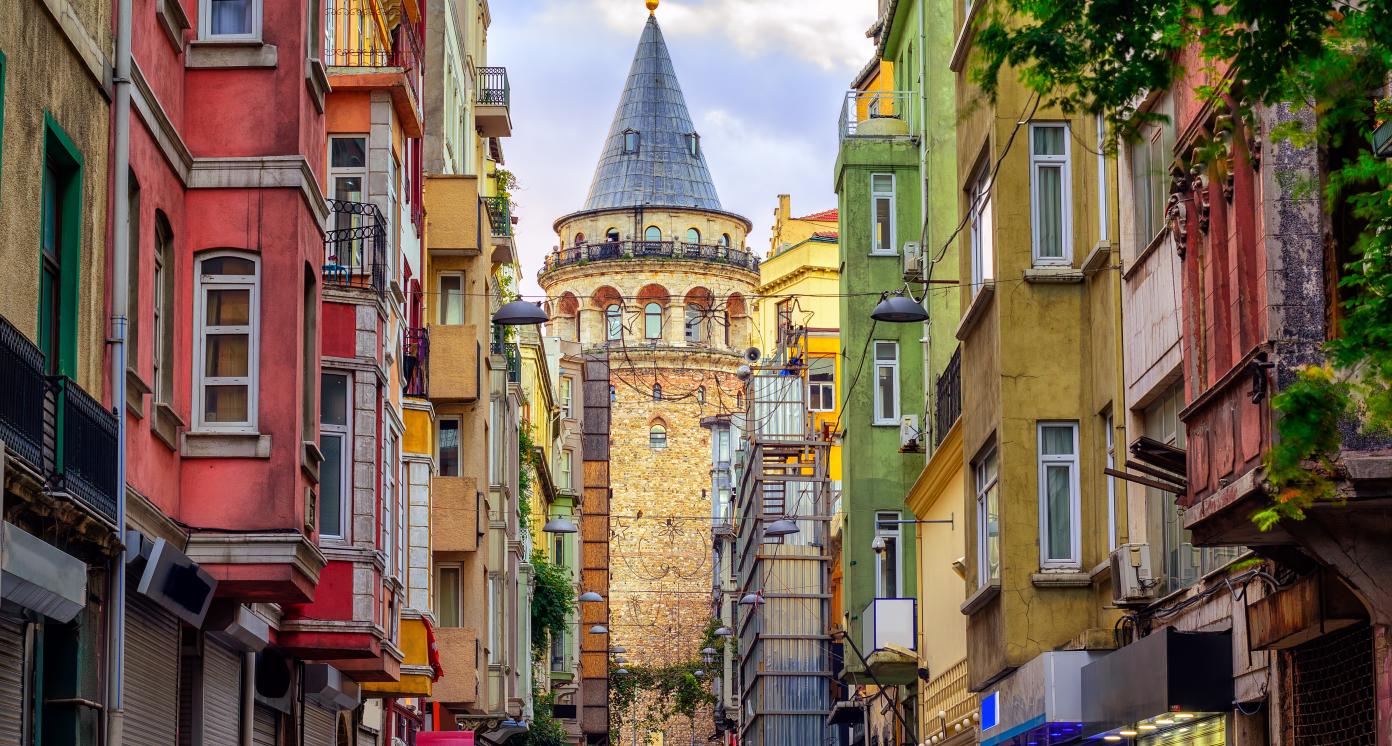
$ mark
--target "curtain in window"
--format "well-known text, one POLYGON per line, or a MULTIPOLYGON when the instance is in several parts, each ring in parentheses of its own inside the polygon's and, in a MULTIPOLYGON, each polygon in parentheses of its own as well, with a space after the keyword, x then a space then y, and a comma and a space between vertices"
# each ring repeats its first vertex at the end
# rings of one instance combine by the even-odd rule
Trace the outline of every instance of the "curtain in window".
POLYGON ((1063 180, 1064 164, 1061 159, 1065 152, 1065 128, 1057 126, 1042 126, 1033 128, 1033 156, 1043 162, 1035 162, 1035 181, 1037 208, 1037 250, 1039 258, 1062 258, 1064 254, 1063 224, 1064 220, 1064 185, 1063 180))
POLYGON ((254 33, 252 13, 254 0, 211 0, 210 30, 213 35, 249 35, 254 33))

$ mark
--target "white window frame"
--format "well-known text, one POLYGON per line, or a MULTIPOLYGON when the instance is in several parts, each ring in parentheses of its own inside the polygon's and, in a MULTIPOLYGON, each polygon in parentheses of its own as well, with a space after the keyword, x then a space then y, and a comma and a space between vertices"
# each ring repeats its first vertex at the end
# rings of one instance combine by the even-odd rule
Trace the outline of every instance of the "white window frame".
POLYGON ((973 296, 983 285, 994 280, 994 238, 991 167, 990 161, 985 161, 969 182, 969 209, 971 216, 969 243, 971 262, 971 285, 970 292, 973 296))
POLYGON ((665 310, 659 302, 648 302, 643 306, 644 338, 653 341, 662 340, 665 325, 663 317, 665 310), (655 320, 655 329, 652 327, 655 320))
MULTIPOLYGON (((339 525, 332 531, 321 522, 319 529, 321 543, 326 539, 336 542, 345 542, 349 540, 348 528, 351 524, 352 503, 353 421, 353 409, 355 381, 353 373, 349 370, 329 368, 321 371, 321 381, 323 375, 343 376, 345 389, 345 423, 341 425, 325 423, 321 407, 319 419, 320 437, 321 441, 326 437, 338 437, 342 443, 340 450, 340 465, 339 525)), ((321 516, 324 495, 320 490, 321 516)), ((324 399, 321 391, 320 401, 322 406, 324 399)))
POLYGON ((438 563, 436 567, 436 588, 434 596, 434 601, 437 607, 441 627, 457 628, 463 625, 464 619, 463 581, 463 569, 461 563, 438 563), (459 624, 453 625, 444 624, 444 610, 441 605, 440 589, 443 585, 443 575, 446 570, 455 572, 456 589, 454 609, 455 619, 459 624))
POLYGON ((836 405, 835 376, 836 366, 834 357, 813 357, 809 359, 808 372, 808 392, 807 399, 809 412, 828 412, 835 411, 836 405), (812 382, 811 377, 811 365, 812 361, 824 361, 830 363, 832 381, 828 382, 812 382), (829 406, 813 406, 814 398, 823 400, 822 404, 826 405, 829 398, 829 406), (811 393, 815 390, 830 391, 822 396, 814 397, 811 393))
POLYGON ((574 400, 574 379, 570 376, 561 376, 560 386, 562 413, 564 419, 574 419, 573 398, 574 400))
POLYGON ((1036 441, 1038 493, 1040 567, 1044 569, 1077 569, 1081 567, 1081 515, 1079 449, 1079 427, 1077 421, 1039 421, 1036 430, 1036 441), (1069 558, 1049 557, 1049 526, 1047 470, 1059 465, 1068 467, 1070 477, 1069 514, 1069 558), (1045 455, 1043 447, 1043 433, 1046 428, 1055 428, 1068 427, 1072 434, 1071 455, 1045 455))
POLYGON ((562 449, 559 455, 558 474, 562 477, 560 487, 560 489, 574 491, 574 449, 562 449))
MULTIPOLYGON (((996 490, 997 511, 1000 509, 999 486, 999 477, 1000 469, 996 447, 992 444, 972 465, 975 495, 977 534, 977 573, 978 587, 1000 584, 1000 576, 993 577, 990 569, 989 548, 989 521, 988 498, 992 489, 996 490), (986 470, 988 464, 994 463, 994 469, 988 474, 986 470)), ((998 532, 996 540, 998 544, 998 557, 1000 537, 998 532)))
POLYGON ((369 134, 364 133, 344 133, 329 135, 327 141, 326 164, 328 168, 328 181, 327 185, 329 199, 336 199, 335 178, 340 176, 357 177, 361 178, 362 192, 362 198, 365 202, 368 191, 368 151, 370 144, 369 134), (333 143, 340 140, 361 140, 363 144, 364 162, 362 167, 334 167, 333 162, 333 143))
POLYGON ((199 0, 198 32, 200 40, 233 41, 260 41, 262 37, 263 17, 262 0, 248 0, 252 6, 252 32, 245 34, 213 34, 212 29, 212 0, 199 0))
POLYGON ((463 471, 462 459, 463 455, 462 419, 457 416, 439 416, 436 421, 435 446, 435 459, 438 475, 439 467, 442 463, 441 454, 441 441, 439 434, 444 423, 449 422, 456 423, 455 431, 460 434, 460 443, 456 445, 457 453, 457 461, 459 473, 450 475, 440 474, 438 476, 453 477, 461 476, 463 471))
MULTIPOLYGON (((173 388, 165 383, 165 366, 169 361, 164 360, 165 336, 172 333, 172 320, 169 315, 170 300, 167 296, 165 281, 167 273, 172 273, 174 268, 166 266, 165 245, 159 220, 156 218, 154 259, 153 263, 154 281, 152 297, 153 317, 152 371, 153 401, 157 403, 173 404, 173 392, 166 389, 173 388)), ((169 259, 172 263, 172 250, 169 259)))
POLYGON ((195 278, 194 360, 193 371, 193 408, 194 430, 200 432, 258 433, 259 395, 259 323, 260 257, 246 252, 232 251, 214 251, 196 256, 195 278), (205 373, 206 336, 220 333, 231 334, 244 333, 248 335, 248 375, 240 377, 208 377, 205 373), (212 385, 246 385, 248 389, 247 420, 240 422, 209 422, 204 419, 204 388, 212 385), (248 325, 243 326, 207 326, 207 292, 214 289, 249 289, 248 325), (252 275, 231 275, 205 276, 201 271, 203 262, 225 256, 252 261, 256 273, 252 275))
POLYGON ((871 352, 874 357, 873 361, 874 367, 872 380, 873 384, 873 426, 899 426, 901 386, 899 372, 899 346, 898 342, 886 340, 873 340, 871 352), (895 408, 891 414, 882 411, 880 391, 878 386, 881 368, 889 368, 892 372, 893 393, 892 400, 895 408), (879 360, 878 352, 881 345, 892 345, 894 350, 894 360, 879 360))
POLYGON ((460 271, 446 271, 437 274, 436 287, 440 301, 436 322, 442 325, 461 325, 466 323, 467 317, 467 300, 465 278, 465 273, 460 271), (449 301, 445 294, 444 285, 445 279, 457 279, 459 283, 459 292, 460 318, 456 321, 447 321, 446 317, 449 301))
POLYGON ((903 539, 902 524, 894 523, 892 528, 881 527, 881 521, 902 521, 902 513, 895 511, 876 511, 875 516, 874 538, 894 539, 895 587, 890 595, 882 585, 884 552, 873 552, 875 559, 875 588, 876 598, 902 598, 904 582, 903 569, 904 544, 903 539))
POLYGON ((605 340, 607 343, 612 342, 621 341, 623 337, 622 307, 618 304, 608 304, 604 310, 605 340))
POLYGON ((400 527, 402 517, 400 479, 399 469, 400 463, 396 449, 399 442, 399 435, 393 426, 388 425, 383 432, 381 460, 382 466, 381 507, 381 550, 385 558, 386 576, 399 576, 401 571, 402 547, 402 539, 400 527))
POLYGON ((872 229, 870 254, 876 256, 895 256, 899 254, 897 242, 897 227, 895 190, 897 186, 896 176, 892 173, 871 173, 870 178, 870 224, 872 229), (888 200, 889 206, 889 250, 883 250, 879 247, 875 233, 878 213, 877 208, 878 202, 882 199, 888 200), (888 177, 890 181, 890 191, 876 191, 874 184, 877 177, 888 177))
MULTIPOLYGON (((1117 521, 1117 479, 1107 474, 1107 499, 1108 545, 1109 551, 1117 548, 1119 539, 1117 521)), ((1116 470, 1116 440, 1114 426, 1114 415, 1109 410, 1104 417, 1107 468, 1116 470)))
POLYGON ((1073 236, 1072 223, 1071 157, 1070 129, 1068 122, 1042 122, 1030 124, 1030 170, 1031 238, 1033 263, 1037 266, 1071 265, 1073 236), (1039 173, 1044 168, 1060 168, 1061 256, 1057 257, 1045 257, 1040 254, 1041 223, 1039 173), (1042 129, 1062 129, 1063 154, 1059 155, 1048 155, 1035 153, 1035 132, 1042 129))

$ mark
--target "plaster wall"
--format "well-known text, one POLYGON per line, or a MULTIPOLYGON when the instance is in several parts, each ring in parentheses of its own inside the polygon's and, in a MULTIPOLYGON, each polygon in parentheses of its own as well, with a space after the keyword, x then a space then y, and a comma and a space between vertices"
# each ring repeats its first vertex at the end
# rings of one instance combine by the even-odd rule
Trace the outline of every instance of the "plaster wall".
POLYGON ((700 233, 700 244, 717 244, 722 234, 730 234, 729 246, 734 249, 744 249, 748 226, 747 221, 732 214, 701 210, 687 210, 665 207, 649 208, 581 213, 561 218, 555 225, 560 247, 570 247, 576 245, 576 234, 583 234, 583 240, 591 244, 602 243, 611 227, 620 231, 620 240, 645 240, 648 226, 656 226, 662 231, 662 241, 678 240, 685 242, 688 229, 695 227, 700 233))

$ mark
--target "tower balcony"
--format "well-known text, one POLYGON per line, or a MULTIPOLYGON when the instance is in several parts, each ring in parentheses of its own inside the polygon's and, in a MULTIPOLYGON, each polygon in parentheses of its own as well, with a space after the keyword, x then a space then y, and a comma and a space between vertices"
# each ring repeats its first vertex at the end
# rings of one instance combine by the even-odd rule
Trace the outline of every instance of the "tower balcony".
POLYGON ((839 121, 839 141, 843 142, 850 138, 909 138, 918 136, 918 125, 915 106, 915 94, 911 91, 872 91, 852 90, 845 95, 839 121))
POLYGON ((707 244, 685 243, 678 241, 646 241, 622 240, 576 246, 552 250, 538 276, 566 267, 583 265, 591 262, 638 259, 662 259, 696 261, 726 265, 758 273, 760 259, 753 253, 721 244, 707 244))
POLYGON ((475 110, 475 119, 478 130, 486 137, 509 137, 513 131, 510 116, 510 86, 506 67, 478 67, 479 86, 475 110))

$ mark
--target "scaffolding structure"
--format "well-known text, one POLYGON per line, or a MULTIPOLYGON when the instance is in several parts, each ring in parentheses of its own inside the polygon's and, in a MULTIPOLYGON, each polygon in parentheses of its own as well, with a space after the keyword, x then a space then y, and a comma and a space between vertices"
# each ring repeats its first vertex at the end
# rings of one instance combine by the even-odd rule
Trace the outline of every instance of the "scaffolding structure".
POLYGON ((774 359, 752 366, 745 394, 745 412, 735 418, 741 433, 735 499, 737 597, 754 602, 738 604, 737 622, 740 699, 740 743, 752 746, 827 743, 832 673, 828 627, 831 597, 829 536, 832 490, 829 470, 831 442, 814 434, 807 404, 805 337, 793 330, 774 359), (785 534, 787 522, 769 530, 772 523, 790 520, 798 531, 785 534))

